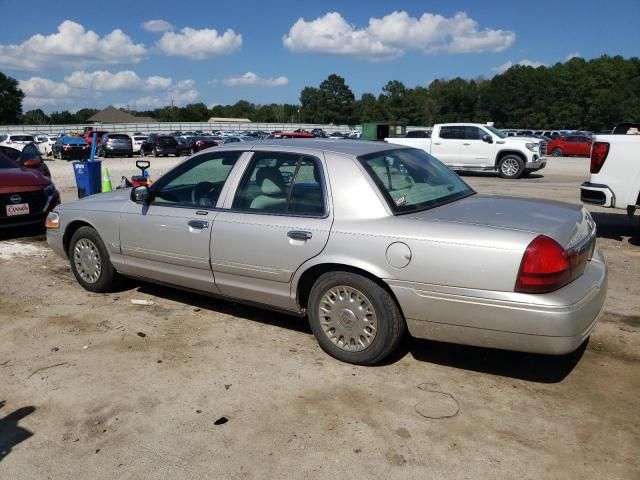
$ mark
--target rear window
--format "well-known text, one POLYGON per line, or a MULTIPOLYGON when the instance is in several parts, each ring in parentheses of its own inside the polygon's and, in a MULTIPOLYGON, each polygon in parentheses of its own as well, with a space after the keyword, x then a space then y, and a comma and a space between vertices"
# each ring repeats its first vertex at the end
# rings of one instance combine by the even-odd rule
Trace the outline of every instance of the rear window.
POLYGON ((139 141, 143 141, 147 139, 147 137, 143 136, 136 136, 135 135, 134 140, 139 141))
POLYGON ((130 137, 128 135, 124 134, 109 134, 108 137, 110 139, 115 139, 128 140, 130 137))
POLYGON ((18 168, 16 164, 2 153, 0 153, 0 169, 18 168))
POLYGON ((158 141, 169 142, 176 142, 175 138, 170 136, 159 136, 158 139, 158 141))
POLYGON ((63 144, 72 145, 85 145, 86 143, 84 139, 79 137, 66 137, 62 140, 63 144))
POLYGON ((11 135, 11 140, 21 142, 32 142, 34 141, 34 137, 29 135, 11 135))
POLYGON ((397 214, 408 213, 435 207, 476 193, 470 187, 453 172, 439 161, 422 150, 416 149, 399 149, 360 156, 359 160, 382 193, 393 212, 397 214))

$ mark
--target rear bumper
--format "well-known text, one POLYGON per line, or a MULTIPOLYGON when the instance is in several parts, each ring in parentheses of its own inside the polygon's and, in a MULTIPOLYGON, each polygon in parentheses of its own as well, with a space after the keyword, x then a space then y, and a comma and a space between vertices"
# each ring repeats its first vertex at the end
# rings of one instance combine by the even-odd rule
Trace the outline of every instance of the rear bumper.
POLYGON ((615 195, 607 185, 588 182, 583 182, 580 187, 581 201, 584 203, 602 206, 605 207, 615 207, 615 195))
POLYGON ((109 155, 132 155, 134 151, 133 149, 125 148, 108 148, 104 151, 109 155))
POLYGON ((401 306, 410 332, 415 337, 447 342, 526 352, 559 355, 569 353, 578 348, 591 333, 601 313, 605 301, 607 285, 607 268, 601 255, 597 252, 582 276, 564 287, 552 293, 538 295, 476 290, 394 281, 387 281, 401 306))

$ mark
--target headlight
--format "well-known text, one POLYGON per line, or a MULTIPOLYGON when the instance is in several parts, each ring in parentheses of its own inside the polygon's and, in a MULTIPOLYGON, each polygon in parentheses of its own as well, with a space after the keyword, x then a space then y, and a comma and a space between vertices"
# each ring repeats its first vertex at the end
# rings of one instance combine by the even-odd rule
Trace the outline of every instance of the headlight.
POLYGON ((527 149, 528 149, 533 152, 537 152, 539 148, 539 144, 537 143, 526 143, 525 145, 527 149))
POLYGON ((59 215, 57 212, 53 211, 48 214, 45 223, 46 228, 56 229, 60 227, 60 220, 59 215))

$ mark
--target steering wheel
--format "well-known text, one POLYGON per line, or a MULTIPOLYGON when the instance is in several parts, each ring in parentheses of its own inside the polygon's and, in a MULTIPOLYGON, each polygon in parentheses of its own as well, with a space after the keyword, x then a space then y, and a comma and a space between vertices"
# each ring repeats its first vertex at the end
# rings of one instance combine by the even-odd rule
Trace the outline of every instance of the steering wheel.
POLYGON ((197 183, 192 191, 191 198, 192 204, 193 204, 205 207, 211 207, 215 206, 214 200, 206 196, 215 188, 215 184, 205 181, 197 183))

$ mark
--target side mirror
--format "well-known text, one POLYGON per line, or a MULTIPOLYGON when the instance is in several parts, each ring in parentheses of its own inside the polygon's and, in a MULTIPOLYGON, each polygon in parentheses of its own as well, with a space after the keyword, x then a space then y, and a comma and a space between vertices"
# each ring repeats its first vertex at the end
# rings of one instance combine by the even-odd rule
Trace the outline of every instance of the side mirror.
POLYGON ((492 136, 487 134, 482 137, 482 141, 488 143, 493 143, 493 139, 492 136))
POLYGON ((35 158, 31 159, 25 160, 23 164, 25 168, 38 168, 41 166, 41 162, 38 158, 35 158))
POLYGON ((131 189, 131 200, 136 203, 143 203, 145 204, 150 202, 150 195, 149 190, 147 186, 139 186, 131 189))

